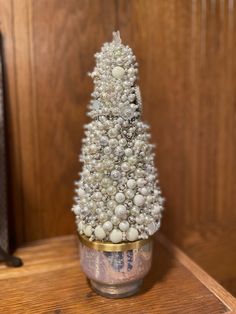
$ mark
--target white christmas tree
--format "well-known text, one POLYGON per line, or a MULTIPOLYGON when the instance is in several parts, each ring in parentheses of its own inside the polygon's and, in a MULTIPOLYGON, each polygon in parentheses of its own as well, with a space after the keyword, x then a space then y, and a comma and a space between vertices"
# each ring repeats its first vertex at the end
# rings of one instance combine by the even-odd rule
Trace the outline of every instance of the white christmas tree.
POLYGON ((85 126, 85 135, 80 160, 83 164, 80 180, 76 184, 76 193, 75 204, 72 209, 75 214, 79 233, 87 237, 92 241, 96 240, 117 243, 146 239, 157 231, 160 226, 161 215, 163 208, 163 199, 157 183, 157 172, 154 165, 154 155, 152 151, 154 145, 149 144, 150 135, 147 131, 150 127, 140 120, 141 108, 142 104, 139 89, 135 82, 137 78, 137 66, 136 59, 129 47, 122 44, 119 33, 113 33, 113 42, 104 44, 100 52, 95 54, 96 64, 94 71, 90 75, 94 81, 94 88, 88 114, 93 120, 85 126))

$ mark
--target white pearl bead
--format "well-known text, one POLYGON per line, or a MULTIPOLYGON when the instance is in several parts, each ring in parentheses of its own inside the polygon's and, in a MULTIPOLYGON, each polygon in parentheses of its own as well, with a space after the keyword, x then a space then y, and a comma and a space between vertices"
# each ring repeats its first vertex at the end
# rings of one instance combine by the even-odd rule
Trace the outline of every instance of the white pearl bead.
POLYGON ((84 222, 80 221, 78 225, 78 227, 79 231, 83 231, 85 227, 85 226, 84 222))
POLYGON ((148 181, 150 182, 154 180, 154 177, 151 175, 150 174, 147 178, 148 181))
POLYGON ((140 187, 142 187, 146 184, 146 180, 142 178, 139 178, 137 181, 137 185, 140 187))
POLYGON ((98 172, 94 174, 94 177, 95 181, 99 182, 98 181, 100 182, 103 176, 101 175, 103 174, 98 172))
POLYGON ((90 175, 87 177, 87 182, 89 183, 93 183, 94 179, 94 177, 90 175))
POLYGON ((139 178, 144 176, 145 174, 145 173, 142 169, 138 168, 136 171, 137 178, 138 176, 139 178))
POLYGON ((104 166, 104 170, 105 169, 111 170, 112 169, 114 165, 112 160, 105 160, 103 166, 104 166))
POLYGON ((116 188, 113 186, 109 186, 107 189, 107 194, 110 195, 114 195, 116 192, 116 188))
POLYGON ((133 179, 129 179, 127 182, 127 184, 128 188, 133 189, 134 189, 136 185, 136 181, 133 179))
POLYGON ((134 195, 134 191, 132 189, 128 189, 125 193, 126 197, 129 199, 133 199, 134 195))
POLYGON ((97 100, 94 100, 93 103, 93 107, 96 111, 97 110, 101 107, 101 103, 97 100))
POLYGON ((145 225, 147 225, 151 223, 152 221, 153 223, 153 218, 150 216, 145 216, 145 225))
POLYGON ((117 140, 113 138, 114 139, 110 139, 109 141, 109 145, 113 148, 114 148, 118 145, 118 141, 117 140))
POLYGON ((81 188, 79 188, 78 193, 79 197, 83 198, 85 195, 85 191, 81 188))
POLYGON ((96 212, 98 215, 101 214, 102 210, 101 208, 96 208, 96 212))
POLYGON ((124 139, 119 140, 119 144, 124 147, 125 145, 126 147, 127 143, 126 139, 122 138, 124 139))
POLYGON ((113 227, 112 223, 110 221, 106 221, 103 225, 103 229, 106 231, 111 231, 113 227))
POLYGON ((122 156, 124 153, 124 149, 122 147, 118 146, 119 147, 116 147, 115 151, 115 155, 118 156, 122 156))
POLYGON ((121 99, 123 102, 127 100, 127 96, 125 95, 124 94, 121 98, 121 99))
POLYGON ((123 203, 125 200, 125 195, 122 193, 120 192, 115 195, 115 200, 119 203, 123 203))
POLYGON ((125 154, 127 157, 131 157, 133 153, 132 150, 133 149, 127 148, 125 150, 125 154))
POLYGON ((118 205, 115 209, 115 213, 118 218, 126 219, 125 218, 127 217, 127 213, 126 208, 124 205, 118 205))
POLYGON ((111 232, 109 237, 111 242, 116 243, 118 243, 122 241, 122 232, 120 230, 114 229, 115 230, 111 230, 113 231, 111 232))
POLYGON ((161 207, 158 205, 154 205, 152 210, 152 214, 155 214, 153 215, 158 214, 161 212, 161 207))
POLYGON ((87 237, 90 237, 92 234, 92 228, 89 224, 88 227, 87 225, 84 231, 84 232, 87 237))
POLYGON ((141 148, 144 144, 144 142, 140 140, 136 140, 134 146, 137 148, 141 148))
POLYGON ((101 212, 99 215, 99 220, 102 222, 106 221, 107 219, 108 218, 106 213, 105 212, 101 212))
POLYGON ((106 187, 110 185, 111 184, 111 180, 110 179, 105 177, 105 178, 102 179, 101 184, 103 187, 106 187))
POLYGON ((114 214, 111 218, 111 221, 113 225, 118 225, 120 223, 120 219, 116 216, 114 214))
POLYGON ((107 193, 105 188, 102 188, 101 191, 102 194, 105 195, 107 193))
POLYGON ((107 145, 104 149, 104 153, 107 155, 111 153, 111 148, 108 146, 107 145))
POLYGON ((149 204, 153 202, 153 196, 151 195, 147 195, 146 200, 148 204, 149 202, 149 204))
POLYGON ((111 200, 107 203, 108 208, 110 209, 114 209, 116 205, 116 202, 111 200))
POLYGON ((124 76, 125 72, 125 71, 122 67, 118 66, 117 66, 113 68, 112 71, 112 76, 118 79, 122 78, 124 76))
POLYGON ((96 152, 97 150, 97 146, 94 144, 92 144, 89 148, 91 154, 97 153, 96 152))
POLYGON ((140 212, 140 209, 136 206, 135 206, 131 208, 131 213, 133 216, 137 216, 140 212))
POLYGON ((130 167, 128 163, 124 162, 121 164, 121 169, 126 172, 129 171, 130 167))
POLYGON ((88 204, 88 208, 91 210, 94 210, 95 208, 95 202, 91 200, 88 204))
POLYGON ((144 187, 141 189, 141 194, 145 196, 148 195, 148 189, 144 187))
POLYGON ((134 241, 138 239, 138 233, 137 229, 136 229, 132 227, 130 228, 129 228, 126 234, 128 240, 130 241, 134 241))
POLYGON ((128 230, 129 229, 129 225, 128 221, 122 221, 119 225, 119 229, 124 232, 128 230))
POLYGON ((113 128, 114 129, 110 129, 108 132, 108 136, 111 138, 113 138, 117 137, 118 134, 117 129, 113 128))
POLYGON ((137 162, 137 158, 135 156, 131 156, 128 161, 130 163, 128 164, 135 165, 137 162))
POLYGON ((123 118, 126 119, 131 119, 134 115, 134 110, 133 110, 130 108, 125 108, 121 111, 123 112, 121 113, 123 118))
POLYGON ((131 96, 130 94, 128 98, 129 100, 130 101, 134 101, 135 97, 134 93, 133 95, 132 93, 131 96))
POLYGON ((134 200, 134 204, 137 206, 142 206, 144 203, 144 197, 141 195, 137 194, 136 196, 135 194, 134 200))
POLYGON ((86 177, 90 175, 90 174, 89 170, 85 169, 83 172, 83 176, 86 177))
POLYGON ((93 194, 93 199, 97 201, 100 201, 102 199, 102 195, 101 192, 97 192, 93 194))
POLYGON ((136 218, 136 222, 139 224, 143 224, 144 222, 144 218, 143 214, 141 214, 137 217, 136 218))
POLYGON ((103 170, 103 166, 102 163, 98 163, 95 165, 95 169, 98 171, 102 171, 103 170))
POLYGON ((113 213, 113 211, 109 209, 108 211, 107 209, 107 215, 110 217, 112 217, 113 213))
POLYGON ((98 226, 96 227, 94 232, 97 239, 101 240, 105 238, 106 236, 106 234, 104 230, 101 226, 98 226))
POLYGON ((153 235, 158 229, 158 225, 154 222, 150 223, 147 227, 149 235, 153 235))
POLYGON ((118 170, 114 170, 111 172, 111 176, 113 180, 119 180, 121 175, 119 171, 118 170))

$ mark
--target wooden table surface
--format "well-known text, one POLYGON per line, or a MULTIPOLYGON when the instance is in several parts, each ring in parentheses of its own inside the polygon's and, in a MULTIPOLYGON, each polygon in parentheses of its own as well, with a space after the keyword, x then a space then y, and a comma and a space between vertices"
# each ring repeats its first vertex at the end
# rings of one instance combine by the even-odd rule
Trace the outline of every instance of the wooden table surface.
POLYGON ((17 254, 23 258, 24 266, 18 269, 8 268, 0 264, 0 314, 55 313, 89 314, 128 313, 142 313, 146 314, 173 313, 205 313, 209 314, 220 313, 230 313, 236 310, 235 299, 181 251, 170 243, 164 236, 159 235, 155 242, 153 268, 147 277, 139 294, 125 299, 107 299, 98 295, 90 289, 89 285, 79 265, 79 261, 77 240, 75 236, 68 236, 34 242, 18 249, 17 254))

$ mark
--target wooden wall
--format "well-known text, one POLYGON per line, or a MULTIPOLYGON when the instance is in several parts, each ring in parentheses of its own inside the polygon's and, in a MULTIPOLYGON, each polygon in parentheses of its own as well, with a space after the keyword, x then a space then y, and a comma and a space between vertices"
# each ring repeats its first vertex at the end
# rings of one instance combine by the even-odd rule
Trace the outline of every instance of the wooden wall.
POLYGON ((82 0, 0 0, 0 26, 4 42, 7 107, 7 124, 9 151, 10 185, 12 220, 12 237, 17 245, 26 241, 75 232, 71 208, 73 193, 73 183, 80 168, 77 159, 83 134, 83 125, 87 120, 85 113, 93 86, 86 73, 94 67, 93 54, 98 50, 103 42, 111 39, 112 31, 119 29, 123 40, 135 50, 140 66, 140 83, 144 104, 144 119, 152 125, 153 142, 158 143, 157 160, 164 195, 167 199, 163 231, 211 274, 231 291, 236 293, 236 252, 234 248, 236 241, 236 63, 236 6, 233 0, 226 1, 222 0, 128 0, 82 0))

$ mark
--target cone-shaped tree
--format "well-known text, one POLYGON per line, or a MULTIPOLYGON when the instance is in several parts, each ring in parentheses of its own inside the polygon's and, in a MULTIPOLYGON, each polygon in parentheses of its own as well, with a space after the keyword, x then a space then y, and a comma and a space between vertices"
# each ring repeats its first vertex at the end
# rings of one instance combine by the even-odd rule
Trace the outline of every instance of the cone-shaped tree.
POLYGON ((113 34, 113 42, 105 43, 100 53, 95 54, 96 64, 94 71, 90 75, 94 81, 94 90, 89 108, 89 115, 93 121, 85 126, 86 130, 80 159, 83 164, 83 168, 80 179, 77 184, 75 203, 73 207, 79 232, 87 237, 92 241, 97 240, 116 243, 147 238, 159 229, 163 202, 160 190, 157 184, 157 172, 154 165, 154 155, 152 151, 153 145, 148 143, 150 135, 147 131, 149 127, 140 120, 141 108, 141 100, 139 88, 136 84, 137 72, 137 66, 136 59, 130 47, 122 45, 119 32, 113 34))

